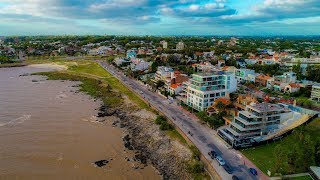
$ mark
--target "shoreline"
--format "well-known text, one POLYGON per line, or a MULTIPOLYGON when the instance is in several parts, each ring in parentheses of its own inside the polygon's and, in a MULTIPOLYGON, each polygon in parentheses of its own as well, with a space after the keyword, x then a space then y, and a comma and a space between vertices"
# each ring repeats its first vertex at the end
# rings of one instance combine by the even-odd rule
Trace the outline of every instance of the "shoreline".
POLYGON ((187 171, 188 167, 186 162, 192 158, 192 152, 175 141, 166 136, 165 132, 161 131, 157 125, 153 121, 153 117, 143 117, 143 114, 148 114, 151 112, 141 112, 144 110, 138 109, 130 109, 131 103, 125 102, 124 105, 112 109, 111 111, 109 108, 105 114, 117 117, 117 120, 113 121, 113 126, 124 129, 124 134, 123 141, 125 148, 136 153, 134 158, 142 164, 148 164, 148 161, 159 173, 163 179, 192 179, 192 175, 187 171))
MULTIPOLYGON (((133 102, 124 97, 125 95, 120 92, 116 89, 113 89, 109 87, 100 80, 86 77, 79 75, 66 72, 61 72, 55 71, 51 72, 36 73, 33 75, 43 75, 48 77, 48 80, 60 80, 81 81, 80 90, 81 91, 90 95, 95 99, 101 99, 103 103, 99 109, 98 117, 116 116, 118 120, 113 122, 113 126, 124 129, 124 146, 128 149, 133 151, 136 153, 134 159, 143 164, 150 162, 153 167, 159 172, 163 179, 192 179, 194 175, 189 172, 189 163, 193 160, 192 153, 189 148, 184 146, 178 142, 179 141, 169 138, 165 131, 160 131, 159 126, 154 123, 155 118, 144 118, 139 115, 134 114, 145 109, 138 106, 133 102)), ((151 111, 145 110, 149 113, 151 113, 155 116, 151 111)))

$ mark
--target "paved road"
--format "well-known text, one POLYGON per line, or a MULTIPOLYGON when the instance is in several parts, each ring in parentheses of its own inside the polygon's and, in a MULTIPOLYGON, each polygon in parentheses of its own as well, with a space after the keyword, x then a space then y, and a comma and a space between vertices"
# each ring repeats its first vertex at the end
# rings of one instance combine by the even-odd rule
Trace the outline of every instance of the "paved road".
POLYGON ((211 164, 223 180, 228 180, 232 179, 232 175, 235 175, 240 178, 246 180, 267 179, 267 177, 259 170, 248 160, 242 156, 240 152, 232 149, 229 149, 216 133, 217 132, 200 123, 198 119, 182 109, 181 107, 174 103, 170 104, 168 100, 157 94, 148 90, 148 88, 139 82, 135 80, 125 76, 121 71, 119 71, 114 67, 104 62, 98 61, 99 64, 123 83, 132 89, 151 104, 173 121, 175 125, 179 127, 188 137, 196 146, 205 157, 207 159, 211 162, 211 164), (226 172, 223 167, 218 164, 216 160, 212 160, 208 154, 208 152, 212 149, 216 151, 234 170, 233 174, 231 175, 226 172), (258 177, 252 175, 247 171, 251 167, 255 167, 258 171, 258 177))

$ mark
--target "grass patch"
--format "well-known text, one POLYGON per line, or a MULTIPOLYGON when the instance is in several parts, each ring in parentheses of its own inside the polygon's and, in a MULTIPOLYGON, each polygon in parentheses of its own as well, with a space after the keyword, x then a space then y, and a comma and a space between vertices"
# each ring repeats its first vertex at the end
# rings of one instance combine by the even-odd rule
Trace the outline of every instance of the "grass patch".
POLYGON ((177 139, 180 143, 187 146, 188 144, 187 142, 183 137, 178 131, 174 129, 175 130, 168 131, 166 132, 169 137, 173 139, 177 139))
POLYGON ((37 75, 42 75, 47 76, 49 80, 64 80, 77 81, 81 81, 82 83, 80 86, 80 91, 84 92, 91 96, 95 98, 100 98, 106 105, 115 107, 121 104, 123 101, 120 94, 111 90, 106 83, 100 80, 86 77, 79 75, 78 75, 71 73, 65 72, 61 72, 57 71, 59 72, 48 72, 34 73, 37 75))
POLYGON ((309 176, 299 176, 301 177, 297 177, 287 178, 290 180, 314 180, 309 176))
MULTIPOLYGON (((320 118, 314 119, 314 121, 307 125, 299 128, 295 130, 295 133, 291 134, 279 141, 265 145, 255 147, 247 149, 242 150, 242 153, 254 163, 266 174, 269 169, 272 172, 274 172, 276 168, 277 160, 276 154, 276 149, 281 147, 282 152, 284 152, 284 156, 292 156, 289 154, 300 152, 303 156, 305 148, 310 147, 303 142, 307 136, 311 137, 311 142, 312 144, 316 143, 316 138, 320 137, 320 118), (296 150, 293 149, 295 145, 301 145, 303 148, 296 147, 296 150)), ((289 159, 283 160, 284 166, 287 167, 286 171, 283 172, 290 174, 295 173, 301 173, 305 172, 305 168, 301 167, 297 168, 292 166, 290 162, 294 161, 292 159, 288 158, 289 159)), ((304 164, 304 166, 309 166, 313 164, 304 164)), ((316 157, 316 162, 319 163, 317 159, 316 157)), ((317 146, 315 150, 317 152, 317 146)), ((298 155, 294 157, 299 157, 298 155)))

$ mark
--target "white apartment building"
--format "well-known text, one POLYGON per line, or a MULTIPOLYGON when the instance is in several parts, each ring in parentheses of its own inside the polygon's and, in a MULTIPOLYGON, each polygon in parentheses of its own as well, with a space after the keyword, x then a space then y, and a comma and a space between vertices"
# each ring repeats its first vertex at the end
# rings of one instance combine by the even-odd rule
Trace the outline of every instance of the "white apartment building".
POLYGON ((320 83, 316 84, 315 84, 312 86, 311 99, 315 101, 320 102, 320 83))
POLYGON ((189 84, 186 90, 187 94, 187 105, 199 111, 204 111, 213 104, 215 99, 228 96, 229 93, 236 91, 237 83, 233 73, 225 73, 225 72, 217 70, 209 73, 205 73, 193 74, 191 79, 189 80, 189 84))
POLYGON ((163 49, 167 49, 168 47, 168 43, 165 41, 162 42, 163 48, 163 49))
POLYGON ((176 46, 176 49, 179 50, 183 50, 185 45, 184 44, 183 42, 179 42, 176 46))
POLYGON ((239 113, 229 125, 227 128, 219 130, 219 135, 223 137, 227 142, 235 146, 237 146, 254 142, 254 138, 259 137, 266 135, 270 132, 279 128, 279 125, 292 118, 294 113, 290 110, 281 104, 261 103, 255 104, 257 103, 252 103, 249 105, 247 105, 245 111, 239 111, 239 113))

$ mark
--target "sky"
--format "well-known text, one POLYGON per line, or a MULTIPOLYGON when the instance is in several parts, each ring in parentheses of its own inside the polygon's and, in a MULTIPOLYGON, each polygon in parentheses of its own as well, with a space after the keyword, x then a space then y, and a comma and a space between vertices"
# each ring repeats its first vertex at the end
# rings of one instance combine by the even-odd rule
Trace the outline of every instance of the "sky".
POLYGON ((320 35, 320 0, 0 0, 0 36, 15 35, 132 35, 235 35, 258 36, 287 35, 320 35))

